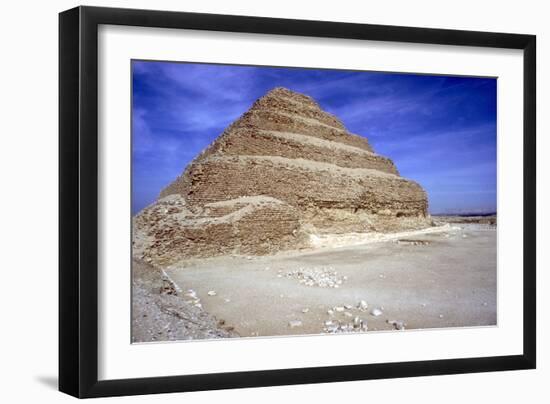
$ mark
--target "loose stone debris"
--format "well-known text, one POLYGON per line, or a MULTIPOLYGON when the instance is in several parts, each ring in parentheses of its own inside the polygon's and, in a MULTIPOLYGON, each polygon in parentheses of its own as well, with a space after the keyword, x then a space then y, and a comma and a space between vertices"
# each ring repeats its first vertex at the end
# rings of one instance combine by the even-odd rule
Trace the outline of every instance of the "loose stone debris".
POLYGON ((302 321, 298 320, 292 320, 288 322, 290 328, 302 327, 302 321))
POLYGON ((426 240, 419 240, 405 239, 401 239, 397 241, 397 244, 402 245, 415 245, 413 246, 422 245, 428 245, 430 242, 426 240))
POLYGON ((379 316, 383 314, 382 310, 379 308, 374 308, 373 310, 372 308, 371 315, 375 316, 379 316))
POLYGON ((202 308, 202 304, 199 302, 202 301, 198 297, 196 293, 197 292, 192 289, 188 289, 184 294, 185 302, 194 305, 195 307, 202 308))
POLYGON ((356 316, 351 322, 346 322, 329 320, 324 322, 325 327, 322 329, 326 333, 332 333, 355 332, 363 332, 368 330, 367 324, 366 320, 363 320, 356 316))
POLYGON ((397 320, 387 320, 387 322, 388 324, 393 326, 395 330, 404 330, 405 328, 405 324, 403 321, 397 320))
POLYGON ((368 305, 366 301, 364 300, 362 300, 358 303, 357 308, 362 311, 366 311, 368 309, 368 305))
POLYGON ((192 298, 197 298, 196 292, 194 290, 190 289, 188 290, 187 290, 185 294, 184 295, 184 296, 192 298))
POLYGON ((167 279, 162 279, 162 285, 160 289, 160 294, 171 295, 177 295, 177 292, 174 286, 174 284, 167 279))
POLYGON ((325 287, 336 288, 340 287, 347 278, 343 276, 338 276, 338 273, 331 267, 324 267, 304 268, 302 267, 296 270, 287 271, 279 270, 277 276, 278 277, 283 277, 297 279, 302 284, 306 286, 315 286, 325 288, 325 287))

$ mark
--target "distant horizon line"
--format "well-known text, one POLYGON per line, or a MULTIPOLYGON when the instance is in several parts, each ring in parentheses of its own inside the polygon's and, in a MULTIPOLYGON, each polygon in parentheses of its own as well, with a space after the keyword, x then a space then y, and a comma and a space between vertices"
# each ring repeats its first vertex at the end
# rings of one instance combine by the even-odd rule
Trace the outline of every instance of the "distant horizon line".
POLYGON ((465 211, 459 212, 444 212, 430 213, 431 216, 479 216, 483 217, 490 216, 494 216, 498 215, 496 210, 494 211, 469 211, 463 212, 465 211))

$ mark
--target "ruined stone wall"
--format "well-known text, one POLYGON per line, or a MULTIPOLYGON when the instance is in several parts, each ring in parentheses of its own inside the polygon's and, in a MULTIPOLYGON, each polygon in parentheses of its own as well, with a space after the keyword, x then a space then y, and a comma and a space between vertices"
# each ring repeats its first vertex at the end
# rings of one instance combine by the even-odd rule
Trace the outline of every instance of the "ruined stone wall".
POLYGON ((170 265, 185 257, 208 257, 233 254, 244 255, 260 255, 271 254, 281 250, 300 247, 307 244, 307 237, 301 230, 299 213, 294 208, 272 198, 257 197, 251 202, 230 201, 228 205, 207 207, 196 214, 187 209, 187 203, 180 195, 172 195, 143 210, 133 221, 133 255, 148 262, 158 265, 170 265), (263 223, 260 228, 257 223, 263 223))

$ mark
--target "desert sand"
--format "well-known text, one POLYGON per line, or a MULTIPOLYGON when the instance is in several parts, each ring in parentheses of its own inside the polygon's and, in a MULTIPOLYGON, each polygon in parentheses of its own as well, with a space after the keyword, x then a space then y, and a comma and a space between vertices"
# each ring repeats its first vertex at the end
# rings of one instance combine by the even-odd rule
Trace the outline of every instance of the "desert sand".
POLYGON ((176 286, 182 299, 186 300, 186 293, 191 293, 199 299, 201 308, 243 337, 332 333, 343 331, 377 331, 401 329, 405 330, 453 327, 490 326, 497 325, 496 225, 464 223, 459 225, 445 225, 431 231, 421 231, 388 235, 347 246, 326 246, 307 251, 292 251, 269 256, 239 256, 184 260, 165 269, 165 274, 176 286))

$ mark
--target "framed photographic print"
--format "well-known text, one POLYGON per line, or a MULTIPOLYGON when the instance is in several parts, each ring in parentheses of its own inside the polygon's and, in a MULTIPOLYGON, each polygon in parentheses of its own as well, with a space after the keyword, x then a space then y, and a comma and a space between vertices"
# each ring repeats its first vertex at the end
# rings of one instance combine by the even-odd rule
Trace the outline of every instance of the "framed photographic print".
POLYGON ((535 36, 526 35, 173 12, 80 7, 60 13, 60 363, 59 389, 78 398, 522 369, 535 368, 535 121, 535 36))

